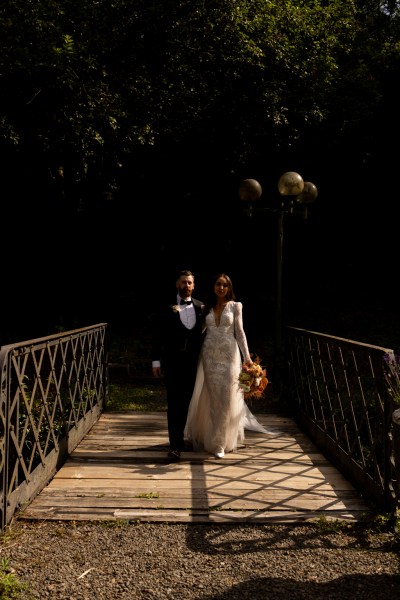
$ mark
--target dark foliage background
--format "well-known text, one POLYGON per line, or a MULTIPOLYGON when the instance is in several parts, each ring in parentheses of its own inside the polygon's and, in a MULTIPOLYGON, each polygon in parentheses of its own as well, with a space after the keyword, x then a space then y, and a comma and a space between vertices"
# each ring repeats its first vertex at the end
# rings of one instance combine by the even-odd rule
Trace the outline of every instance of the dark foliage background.
POLYGON ((150 312, 161 299, 174 294, 175 273, 185 267, 196 272, 196 293, 202 299, 208 293, 211 277, 220 270, 231 274, 238 298, 244 302, 244 317, 251 341, 274 338, 276 283, 276 215, 266 208, 278 200, 277 181, 285 171, 295 171, 317 186, 319 195, 306 220, 296 215, 286 216, 284 228, 283 295, 285 323, 362 341, 397 348, 399 344, 397 265, 397 153, 392 149, 399 132, 396 84, 399 72, 399 17, 396 3, 388 2, 193 2, 69 1, 65 3, 6 1, 0 11, 0 148, 3 181, 2 222, 2 275, 0 343, 19 341, 97 322, 108 322, 115 333, 146 336, 150 312), (264 191, 250 219, 237 191, 244 178, 258 179, 264 191))

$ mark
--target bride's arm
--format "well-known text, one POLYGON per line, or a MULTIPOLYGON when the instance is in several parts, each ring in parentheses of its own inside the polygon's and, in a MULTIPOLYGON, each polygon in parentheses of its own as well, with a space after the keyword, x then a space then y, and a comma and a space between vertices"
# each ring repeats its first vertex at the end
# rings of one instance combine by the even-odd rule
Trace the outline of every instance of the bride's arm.
POLYGON ((242 355, 243 362, 252 362, 250 356, 246 335, 244 331, 243 323, 242 310, 242 302, 235 302, 234 313, 235 337, 242 355))

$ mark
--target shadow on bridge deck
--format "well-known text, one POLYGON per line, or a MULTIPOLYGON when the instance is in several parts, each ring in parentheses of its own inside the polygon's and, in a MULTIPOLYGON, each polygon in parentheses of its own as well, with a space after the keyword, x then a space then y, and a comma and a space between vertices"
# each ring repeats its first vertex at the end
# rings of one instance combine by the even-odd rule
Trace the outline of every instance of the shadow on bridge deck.
POLYGON ((271 431, 267 434, 246 431, 245 446, 219 460, 210 454, 186 452, 179 463, 167 463, 168 442, 166 416, 164 412, 143 413, 139 412, 105 412, 73 452, 45 489, 17 516, 22 519, 81 520, 118 520, 164 522, 221 523, 299 522, 324 518, 352 521, 363 520, 371 511, 355 489, 323 456, 290 418, 267 414, 257 414, 257 418, 271 431))

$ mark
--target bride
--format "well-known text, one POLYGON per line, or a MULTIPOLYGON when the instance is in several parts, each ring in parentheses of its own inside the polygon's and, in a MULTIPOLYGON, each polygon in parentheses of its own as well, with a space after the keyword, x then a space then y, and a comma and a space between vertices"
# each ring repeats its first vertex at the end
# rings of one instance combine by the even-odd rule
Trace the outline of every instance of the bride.
POLYGON ((206 305, 204 310, 206 333, 199 360, 195 385, 189 408, 185 431, 185 439, 192 443, 195 451, 206 451, 212 453, 218 458, 223 458, 226 452, 234 451, 243 441, 245 429, 268 433, 251 412, 245 403, 243 392, 240 388, 238 379, 242 363, 252 364, 246 337, 243 326, 242 303, 236 301, 232 282, 228 274, 222 273, 214 278, 213 292, 210 302, 206 305))

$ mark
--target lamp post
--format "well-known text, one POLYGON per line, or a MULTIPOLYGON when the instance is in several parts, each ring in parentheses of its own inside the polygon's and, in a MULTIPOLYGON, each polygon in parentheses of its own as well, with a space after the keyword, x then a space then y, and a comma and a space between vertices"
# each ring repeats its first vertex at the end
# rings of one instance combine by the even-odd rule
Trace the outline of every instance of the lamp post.
MULTIPOLYGON (((308 205, 314 202, 319 194, 315 185, 310 182, 304 182, 302 178, 298 173, 289 171, 283 174, 278 181, 278 188, 280 199, 276 206, 262 207, 277 214, 276 261, 276 299, 275 332, 274 389, 280 394, 282 388, 283 354, 283 330, 282 307, 282 278, 283 250, 284 216, 288 214, 300 214, 306 219, 308 215, 308 205)), ((254 211, 253 202, 259 200, 262 194, 262 187, 256 179, 245 179, 239 187, 239 198, 248 203, 248 216, 252 216, 254 211)))

